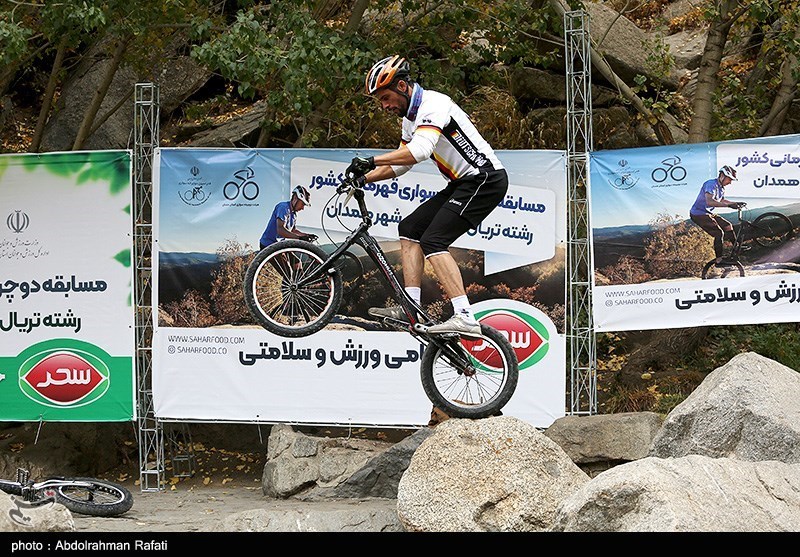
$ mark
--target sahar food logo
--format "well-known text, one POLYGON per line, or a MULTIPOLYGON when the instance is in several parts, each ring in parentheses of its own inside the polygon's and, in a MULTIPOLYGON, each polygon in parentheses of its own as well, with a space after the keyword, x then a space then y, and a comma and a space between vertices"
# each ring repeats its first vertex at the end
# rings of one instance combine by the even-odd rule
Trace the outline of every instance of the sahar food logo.
MULTIPOLYGON (((535 365, 543 359, 548 353, 551 332, 543 321, 547 317, 531 306, 510 300, 489 300, 474 305, 476 318, 483 324, 489 325, 497 330, 508 340, 515 351, 519 364, 520 371, 535 365)), ((490 368, 497 369, 501 365, 499 352, 495 350, 489 350, 488 344, 481 340, 467 347, 473 356, 490 368)))
POLYGON ((101 359, 85 351, 69 349, 53 349, 40 352, 25 360, 19 371, 19 382, 22 392, 33 401, 47 406, 60 408, 84 406, 100 398, 107 392, 110 382, 110 371, 101 359))

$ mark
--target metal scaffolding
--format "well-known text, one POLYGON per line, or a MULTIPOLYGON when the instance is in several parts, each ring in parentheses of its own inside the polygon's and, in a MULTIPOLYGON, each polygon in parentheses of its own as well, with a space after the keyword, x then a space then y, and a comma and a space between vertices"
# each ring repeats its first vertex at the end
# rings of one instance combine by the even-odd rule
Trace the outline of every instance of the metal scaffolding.
POLYGON ((188 423, 164 423, 155 416, 152 394, 152 348, 153 326, 152 303, 152 208, 153 184, 152 180, 154 152, 159 143, 159 125, 160 110, 158 85, 151 83, 137 83, 135 87, 134 126, 135 136, 134 157, 134 235, 136 344, 137 409, 140 476, 141 491, 161 491, 165 489, 166 461, 165 457, 169 457, 173 477, 186 477, 194 474, 196 463, 188 423))
POLYGON ((593 147, 592 126, 591 73, 591 52, 588 14, 581 10, 564 13, 567 116, 568 239, 567 244, 568 285, 567 296, 567 328, 570 377, 569 414, 596 414, 597 408, 596 349, 592 312, 592 268, 589 238, 590 228, 587 193, 588 159, 593 147))
POLYGON ((165 484, 163 438, 162 428, 154 412, 152 394, 151 367, 153 326, 151 304, 152 266, 152 174, 154 149, 158 146, 159 130, 159 91, 157 85, 150 83, 136 83, 135 88, 134 125, 135 136, 133 157, 134 167, 134 244, 135 278, 134 304, 135 310, 136 344, 137 411, 141 491, 161 491, 165 484))

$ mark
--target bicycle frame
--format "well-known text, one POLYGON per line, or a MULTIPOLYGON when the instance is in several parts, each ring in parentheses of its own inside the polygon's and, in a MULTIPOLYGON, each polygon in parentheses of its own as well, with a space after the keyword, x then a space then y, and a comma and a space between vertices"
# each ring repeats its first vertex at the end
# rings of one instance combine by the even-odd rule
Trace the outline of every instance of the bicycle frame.
POLYGON ((355 244, 360 245, 383 274, 384 278, 389 284, 394 294, 407 316, 412 328, 432 322, 421 307, 409 297, 405 290, 400 284, 377 241, 369 234, 368 230, 372 224, 364 199, 364 192, 359 189, 353 189, 353 197, 357 200, 362 217, 362 221, 354 232, 349 235, 341 245, 315 270, 298 282, 300 286, 313 282, 324 274, 336 272, 332 264, 346 251, 355 244))
POLYGON ((411 299, 399 282, 383 251, 375 238, 370 235, 368 231, 372 224, 364 198, 365 194, 362 189, 354 188, 350 191, 358 204, 362 220, 356 230, 350 234, 342 244, 316 269, 298 282, 300 286, 316 281, 323 275, 336 272, 333 263, 352 245, 357 244, 361 246, 380 270, 393 291, 395 299, 399 302, 408 319, 409 326, 408 330, 414 337, 426 344, 431 343, 439 347, 449 360, 460 369, 466 366, 472 370, 472 366, 463 347, 458 351, 454 350, 452 343, 442 341, 446 338, 427 334, 427 327, 434 322, 415 301, 411 299))

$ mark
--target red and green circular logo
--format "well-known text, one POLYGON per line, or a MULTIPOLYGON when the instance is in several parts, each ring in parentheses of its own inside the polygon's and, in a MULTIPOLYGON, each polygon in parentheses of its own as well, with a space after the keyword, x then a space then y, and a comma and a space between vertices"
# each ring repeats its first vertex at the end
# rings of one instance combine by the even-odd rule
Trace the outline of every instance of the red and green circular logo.
MULTIPOLYGON (((491 307, 491 302, 499 302, 498 299, 475 304, 476 309, 480 306, 489 305, 492 309, 480 309, 474 313, 478 321, 496 329, 509 341, 517 356, 520 370, 533 366, 545 357, 549 348, 550 333, 546 325, 539 319, 523 309, 504 307, 500 304, 496 304, 496 307, 491 307)), ((488 367, 499 366, 499 362, 489 361, 484 362, 488 367)), ((475 357, 483 361, 479 355, 480 351, 471 351, 475 357)), ((498 358, 493 353, 492 358, 498 358)))
POLYGON ((86 352, 77 350, 52 349, 40 352, 28 358, 19 369, 19 382, 22 392, 29 398, 41 404, 56 407, 67 407, 82 406, 100 398, 108 389, 110 371, 100 358, 86 352))

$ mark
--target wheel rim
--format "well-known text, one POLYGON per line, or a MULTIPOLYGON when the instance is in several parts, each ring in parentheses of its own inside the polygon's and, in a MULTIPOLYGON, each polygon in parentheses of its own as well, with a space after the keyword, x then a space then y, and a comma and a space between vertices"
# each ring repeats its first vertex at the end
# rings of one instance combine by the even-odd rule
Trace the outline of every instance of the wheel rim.
POLYGON ((434 385, 439 394, 452 405, 462 408, 470 408, 487 404, 502 393, 508 380, 509 363, 505 354, 493 340, 484 335, 478 338, 461 337, 460 346, 463 354, 467 355, 472 367, 465 373, 459 373, 458 369, 447 360, 440 348, 434 359, 432 372, 434 385))
POLYGON ((96 485, 91 488, 73 485, 61 486, 57 489, 62 497, 80 503, 90 504, 95 506, 114 505, 124 501, 124 495, 114 489, 96 485))
POLYGON ((253 296, 264 319, 278 326, 301 327, 311 325, 320 319, 334 301, 334 283, 331 276, 324 275, 308 284, 300 285, 323 261, 315 254, 301 248, 288 248, 275 251, 260 264, 256 272, 253 284, 253 296))
POLYGON ((757 219, 757 235, 756 242, 765 247, 774 247, 784 242, 791 231, 791 224, 782 218, 775 216, 769 216, 765 218, 757 219))

